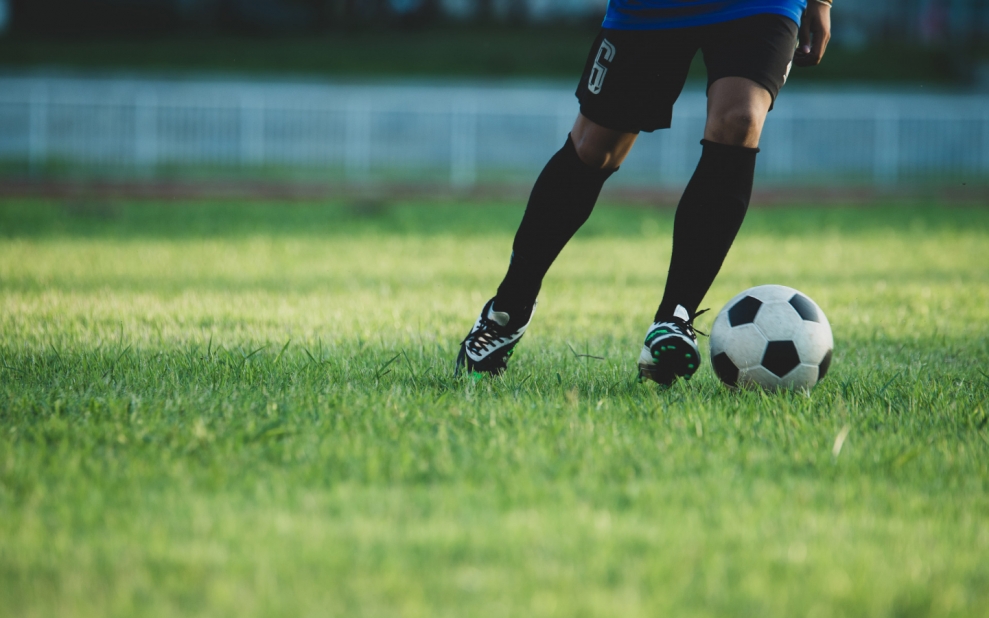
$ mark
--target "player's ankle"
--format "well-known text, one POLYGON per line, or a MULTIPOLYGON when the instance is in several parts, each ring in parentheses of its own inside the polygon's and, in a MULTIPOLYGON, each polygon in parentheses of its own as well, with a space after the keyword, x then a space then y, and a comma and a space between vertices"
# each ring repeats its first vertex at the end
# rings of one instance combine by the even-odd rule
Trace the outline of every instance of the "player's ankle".
POLYGON ((654 317, 654 322, 668 321, 672 318, 677 318, 684 321, 690 321, 695 314, 695 310, 687 307, 681 304, 676 304, 668 305, 665 303, 660 305, 654 317))
POLYGON ((494 311, 507 313, 510 317, 510 324, 520 321, 527 322, 530 315, 535 304, 536 300, 522 300, 511 297, 503 297, 499 295, 495 297, 492 307, 494 311))

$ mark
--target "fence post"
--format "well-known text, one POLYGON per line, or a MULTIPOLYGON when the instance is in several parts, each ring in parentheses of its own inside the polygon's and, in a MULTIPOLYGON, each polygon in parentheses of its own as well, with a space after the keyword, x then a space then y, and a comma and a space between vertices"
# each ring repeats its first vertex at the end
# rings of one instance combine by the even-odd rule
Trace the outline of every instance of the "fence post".
POLYGON ((29 99, 28 148, 29 167, 32 173, 36 172, 39 165, 43 164, 48 159, 48 126, 49 100, 47 91, 41 87, 36 87, 30 91, 29 99))
POLYGON ((560 106, 557 111, 557 142, 551 152, 558 150, 565 142, 568 137, 575 122, 576 116, 572 105, 568 106, 560 106))
POLYGON ((778 136, 776 140, 770 144, 770 159, 771 165, 767 166, 770 176, 779 179, 791 180, 794 172, 794 156, 796 151, 794 141, 794 113, 788 106, 777 111, 778 115, 773 121, 775 125, 774 135, 778 136))
POLYGON ((982 167, 982 172, 989 174, 989 111, 983 115, 982 122, 982 151, 981 155, 982 167))
POLYGON ((451 185, 456 188, 464 188, 472 186, 476 182, 477 128, 477 105, 474 99, 460 98, 454 101, 451 111, 451 156, 450 179, 451 185))
POLYGON ((154 91, 147 90, 138 93, 135 103, 135 160, 140 167, 153 168, 157 165, 158 157, 158 106, 157 97, 154 91))
POLYGON ((264 98, 254 93, 243 94, 240 101, 240 157, 241 165, 263 165, 265 157, 264 123, 265 105, 264 98))
POLYGON ((673 126, 664 131, 659 131, 654 134, 659 141, 659 147, 657 167, 657 178, 660 185, 672 185, 675 181, 677 175, 674 170, 678 163, 678 156, 677 141, 675 136, 673 126))
POLYGON ((889 185, 895 183, 898 177, 899 165, 899 115, 896 109, 880 109, 877 113, 876 118, 874 154, 874 180, 879 185, 889 185))
POLYGON ((346 116, 345 153, 345 174, 348 181, 364 182, 368 179, 370 168, 370 110, 367 102, 356 99, 351 99, 348 104, 346 116))
POLYGON ((689 109, 677 116, 669 130, 659 132, 662 140, 660 148, 658 179, 662 185, 678 185, 691 175, 693 167, 697 161, 696 154, 700 154, 694 148, 703 134, 703 123, 700 132, 696 132, 694 125, 698 120, 702 120, 706 117, 701 115, 689 109))

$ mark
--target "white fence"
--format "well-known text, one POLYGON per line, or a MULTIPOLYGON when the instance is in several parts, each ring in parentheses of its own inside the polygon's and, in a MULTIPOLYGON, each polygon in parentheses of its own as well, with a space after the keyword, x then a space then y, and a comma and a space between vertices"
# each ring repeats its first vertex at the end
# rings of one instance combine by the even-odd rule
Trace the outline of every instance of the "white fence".
MULTIPOLYGON (((578 109, 571 87, 408 85, 337 85, 282 83, 0 77, 0 161, 44 164, 53 162, 146 173, 168 166, 309 168, 356 183, 405 178, 447 182, 465 188, 481 180, 532 178, 564 140, 578 109)), ((764 182, 854 182, 883 185, 900 181, 948 178, 989 179, 989 96, 803 91, 788 85, 766 124, 757 171, 764 182)), ((688 89, 677 104, 672 129, 643 135, 615 180, 622 184, 681 184, 696 164, 705 111, 704 93, 688 89)))

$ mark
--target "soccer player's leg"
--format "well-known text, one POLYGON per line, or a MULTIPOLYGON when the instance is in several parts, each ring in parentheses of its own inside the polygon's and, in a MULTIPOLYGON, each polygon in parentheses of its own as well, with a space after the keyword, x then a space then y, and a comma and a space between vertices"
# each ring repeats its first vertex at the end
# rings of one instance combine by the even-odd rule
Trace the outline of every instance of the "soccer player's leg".
POLYGON ((512 258, 505 277, 497 291, 497 304, 506 310, 530 306, 538 294, 543 278, 564 247, 590 216, 604 183, 618 168, 634 144, 637 134, 604 128, 580 114, 577 119, 565 144, 549 161, 535 183, 512 247, 512 258))
POLYGON ((704 135, 702 156, 677 208, 674 225, 673 248, 664 295, 645 340, 639 361, 640 375, 667 385, 678 378, 688 378, 698 369, 700 358, 692 325, 700 304, 716 277, 740 228, 749 204, 759 139, 766 116, 787 75, 796 40, 796 25, 782 16, 760 15, 718 25, 709 29, 710 39, 701 46, 709 72, 708 117, 704 135))
POLYGON ((679 378, 689 379, 700 366, 700 355, 693 323, 698 307, 714 280, 742 223, 750 199, 758 141, 771 98, 764 88, 744 78, 727 77, 715 82, 709 91, 709 111, 701 159, 678 205, 674 223, 673 251, 663 300, 647 333, 639 359, 640 376, 667 385, 679 378))
POLYGON ((731 146, 757 149, 766 118, 773 100, 771 94, 761 85, 747 78, 741 77, 723 77, 712 83, 708 90, 708 106, 704 137, 707 142, 731 146))
POLYGON ((617 169, 634 144, 638 131, 634 114, 622 109, 623 102, 629 99, 626 92, 635 84, 635 74, 642 68, 633 61, 642 55, 637 53, 636 42, 622 34, 603 31, 592 46, 578 90, 582 103, 582 111, 564 145, 548 162, 534 185, 521 223, 514 240, 512 257, 507 273, 494 298, 487 302, 474 326, 462 342, 456 362, 455 373, 500 374, 528 326, 544 276, 563 248, 589 217, 604 183, 617 169), (594 97, 594 119, 586 117, 582 97, 594 97))
POLYGON ((487 302, 474 326, 462 342, 456 363, 455 374, 464 370, 474 373, 500 374, 506 368, 507 362, 530 322, 543 278, 561 251, 590 215, 605 181, 619 166, 632 147, 637 134, 607 129, 580 115, 563 147, 550 159, 534 185, 524 216, 514 239, 512 257, 505 277, 498 289, 496 297, 487 302))

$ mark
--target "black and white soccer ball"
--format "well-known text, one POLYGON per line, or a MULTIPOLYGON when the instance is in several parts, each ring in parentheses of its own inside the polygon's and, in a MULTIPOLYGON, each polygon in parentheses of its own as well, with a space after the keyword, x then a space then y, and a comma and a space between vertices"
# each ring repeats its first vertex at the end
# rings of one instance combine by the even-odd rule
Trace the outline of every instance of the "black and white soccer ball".
POLYGON ((715 372, 724 383, 732 387, 759 386, 767 390, 788 389, 810 390, 826 375, 832 358, 833 337, 830 325, 824 313, 812 299, 794 289, 779 285, 762 285, 744 291, 728 302, 715 319, 710 336, 710 359, 715 372))

